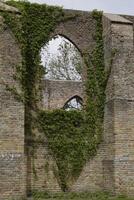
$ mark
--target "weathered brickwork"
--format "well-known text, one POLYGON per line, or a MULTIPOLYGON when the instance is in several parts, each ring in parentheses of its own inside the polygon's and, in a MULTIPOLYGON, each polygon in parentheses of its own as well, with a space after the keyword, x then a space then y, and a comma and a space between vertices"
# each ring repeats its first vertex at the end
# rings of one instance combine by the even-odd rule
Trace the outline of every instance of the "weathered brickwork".
POLYGON ((33 162, 32 171, 31 188, 34 190, 45 191, 56 192, 60 191, 61 193, 61 189, 59 185, 56 177, 53 171, 57 169, 56 163, 55 163, 46 146, 47 146, 46 143, 36 143, 35 154, 33 162), (35 172, 34 170, 35 167, 35 172))
POLYGON ((21 63, 21 58, 20 51, 14 37, 9 29, 3 22, 3 18, 0 16, 0 200, 6 199, 10 197, 25 196, 25 174, 24 151, 24 108, 23 104, 17 101, 11 93, 11 92, 6 89, 6 85, 13 86, 18 84, 13 80, 13 75, 15 72, 15 66, 21 63))
POLYGON ((108 143, 108 136, 109 140, 108 149, 109 145, 112 146, 111 150, 105 158, 113 163, 113 169, 114 183, 113 188, 116 194, 120 194, 119 193, 123 194, 134 195, 134 179, 133 172, 134 174, 133 161, 133 152, 134 150, 132 146, 134 145, 133 134, 134 128, 133 113, 134 115, 133 105, 134 85, 133 72, 134 68, 133 35, 133 23, 122 18, 117 18, 110 15, 106 15, 104 21, 107 22, 107 33, 105 29, 105 38, 107 38, 111 41, 106 40, 106 47, 110 42, 110 50, 109 54, 115 52, 115 55, 112 55, 113 57, 111 72, 109 80, 107 87, 107 99, 106 106, 107 112, 106 118, 111 116, 111 122, 105 120, 105 135, 107 135, 106 140, 108 143), (107 128, 110 124, 110 136, 109 133, 109 129, 107 128), (109 36, 106 35, 109 34, 109 36))
MULTIPOLYGON (((89 161, 84 167, 82 172, 78 179, 72 186, 71 191, 99 191, 103 190, 110 191, 116 194, 134 195, 134 106, 134 50, 133 27, 134 17, 130 16, 124 16, 104 14, 103 19, 103 32, 104 42, 105 62, 106 70, 110 70, 110 74, 106 90, 106 99, 104 125, 103 143, 101 143, 96 156, 89 161)), ((46 138, 42 137, 42 134, 37 132, 36 134, 41 136, 39 141, 31 141, 27 142, 27 147, 32 149, 32 146, 35 145, 34 151, 35 155, 33 160, 32 154, 32 150, 30 155, 25 155, 24 151, 25 147, 24 140, 24 105, 16 100, 10 91, 6 90, 6 84, 12 86, 16 85, 19 91, 19 86, 13 78, 15 71, 15 66, 21 62, 21 57, 20 50, 13 35, 7 26, 5 25, 2 17, 0 17, 0 200, 20 197, 26 195, 26 191, 36 189, 36 190, 56 192, 61 190, 54 172, 55 163, 47 148, 46 142, 46 138), (24 161, 28 157, 27 162, 24 161)), ((77 14, 76 17, 59 24, 51 37, 57 35, 61 35, 73 42, 82 54, 86 51, 91 52, 94 46, 94 41, 93 36, 95 29, 95 24, 90 13, 79 11, 69 11, 65 10, 65 12, 72 15, 77 14)), ((62 108, 69 99, 76 95, 84 99, 84 80, 85 76, 84 71, 83 76, 83 82, 63 81, 43 80, 43 94, 42 109, 49 109, 62 108)), ((7 8, 13 13, 18 11, 13 9, 7 8)), ((5 7, 1 7, 0 10, 5 9, 5 7)))

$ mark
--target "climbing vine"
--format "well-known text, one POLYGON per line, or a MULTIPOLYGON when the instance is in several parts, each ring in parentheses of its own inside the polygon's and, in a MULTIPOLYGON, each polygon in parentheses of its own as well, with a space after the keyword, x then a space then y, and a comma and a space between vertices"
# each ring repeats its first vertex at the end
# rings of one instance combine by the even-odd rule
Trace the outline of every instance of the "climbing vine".
POLYGON ((104 53, 103 49, 102 28, 102 12, 94 11, 93 10, 92 15, 96 25, 94 39, 96 44, 91 54, 85 54, 84 58, 87 68, 86 91, 87 96, 86 107, 82 112, 75 111, 71 111, 67 112, 62 110, 58 110, 46 112, 47 111, 41 111, 39 115, 39 121, 43 130, 46 135, 48 139, 48 143, 49 147, 52 151, 55 156, 56 161, 59 170, 58 175, 60 178, 60 183, 63 190, 64 191, 68 190, 72 182, 77 179, 84 165, 90 158, 94 156, 97 150, 98 146, 102 140, 103 126, 104 113, 105 97, 105 91, 107 80, 107 74, 104 68, 104 53), (70 178, 72 181, 71 183, 70 178))
POLYGON ((35 105, 37 95, 38 91, 38 84, 42 77, 44 73, 44 69, 41 65, 40 57, 40 53, 41 47, 45 45, 49 40, 50 35, 53 31, 58 23, 63 20, 62 19, 64 14, 63 13, 62 9, 58 7, 48 6, 44 4, 45 5, 32 4, 28 2, 18 1, 20 2, 12 1, 8 1, 10 2, 6 2, 10 5, 15 6, 21 11, 21 15, 20 16, 14 15, 16 14, 5 13, 4 18, 5 16, 6 23, 8 24, 15 35, 19 43, 21 48, 22 60, 22 66, 17 66, 17 77, 15 78, 18 78, 21 84, 24 95, 25 102, 29 102, 30 105, 35 105))
POLYGON ((96 151, 97 147, 101 140, 101 138, 103 131, 104 108, 105 104, 105 90, 107 82, 108 76, 108 72, 105 71, 104 60, 104 54, 103 39, 102 35, 103 31, 102 22, 102 12, 100 12, 95 10, 92 12, 92 16, 96 23, 96 30, 94 35, 94 39, 96 43, 95 47, 91 53, 92 54, 85 55, 85 61, 87 68, 86 92, 87 96, 86 109, 86 118, 88 126, 89 132, 93 134, 93 138, 94 150, 96 151))
POLYGON ((39 114, 39 120, 41 127, 47 138, 48 142, 48 146, 54 156, 58 168, 57 172, 55 168, 55 175, 57 176, 58 180, 59 183, 63 191, 67 191, 69 188, 68 182, 69 182, 73 179, 77 178, 84 164, 86 159, 85 154, 87 143, 85 139, 86 134, 84 131, 84 122, 85 124, 83 113, 78 111, 69 111, 59 110, 56 110, 52 111, 41 111, 39 114))
POLYGON ((62 9, 58 7, 44 5, 32 4, 28 2, 18 1, 20 2, 13 1, 9 1, 8 4, 16 7, 20 10, 21 14, 3 13, 6 22, 13 32, 17 39, 21 48, 22 60, 22 65, 16 67, 16 74, 15 78, 20 82, 22 92, 21 95, 25 105, 25 136, 29 136, 34 137, 32 129, 32 125, 33 119, 40 132, 44 133, 47 139, 49 150, 56 162, 58 170, 56 172, 59 183, 63 191, 68 191, 70 185, 79 175, 86 161, 95 155, 98 146, 101 141, 101 137, 103 132, 104 104, 105 104, 105 90, 107 79, 107 75, 104 69, 104 58, 102 32, 102 12, 94 11, 91 13, 96 25, 96 29, 94 37, 96 44, 90 55, 84 55, 84 58, 87 68, 86 92, 87 96, 86 108, 82 111, 67 111, 61 110, 47 111, 43 111, 38 107, 38 103, 41 97, 40 92, 41 81, 45 72, 43 67, 41 66, 40 53, 41 48, 49 41, 50 35, 61 21, 64 21, 77 16, 71 16, 65 17, 62 9), (33 117, 33 111, 36 111, 36 120, 33 117))
POLYGON ((21 95, 21 99, 23 99, 25 106, 25 136, 32 135, 32 111, 37 109, 37 104, 41 96, 40 93, 40 87, 42 78, 45 72, 40 60, 40 51, 41 47, 45 45, 48 41, 51 33, 55 28, 58 23, 63 19, 64 15, 62 9, 58 7, 49 6, 45 5, 32 4, 28 2, 22 1, 16 2, 18 1, 7 1, 9 5, 17 7, 21 11, 21 15, 14 14, 5 12, 3 14, 6 22, 13 32, 17 39, 21 49, 22 59, 22 65, 16 66, 16 70, 17 72, 15 77, 20 83, 22 91, 21 95))

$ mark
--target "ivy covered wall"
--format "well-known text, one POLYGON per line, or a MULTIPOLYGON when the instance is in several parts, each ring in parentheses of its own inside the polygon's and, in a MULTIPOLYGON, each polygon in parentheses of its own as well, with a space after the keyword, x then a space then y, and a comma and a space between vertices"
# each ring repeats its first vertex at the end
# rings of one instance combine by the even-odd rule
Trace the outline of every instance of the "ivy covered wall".
MULTIPOLYGON (((35 180, 34 182, 38 181, 38 173, 34 163, 37 147, 39 143, 44 143, 56 166, 51 169, 62 191, 68 191, 71 189, 71 185, 77 180, 86 162, 95 156, 98 147, 102 140, 105 98, 105 91, 107 80, 107 73, 105 73, 102 31, 102 12, 94 11, 91 13, 65 11, 58 7, 44 5, 32 4, 28 2, 20 2, 10 1, 6 3, 16 7, 20 10, 21 15, 4 12, 1 14, 5 17, 5 22, 11 29, 17 40, 21 50, 22 60, 22 65, 16 66, 16 73, 14 77, 21 85, 21 92, 17 91, 17 88, 13 88, 7 85, 7 88, 18 100, 23 102, 25 106, 25 150, 27 157, 27 183, 27 190, 29 193, 32 189, 32 183, 30 179, 32 173, 35 180), (82 54, 86 69, 82 70, 87 73, 84 75, 85 79, 84 83, 85 89, 86 102, 83 111, 68 111, 61 110, 47 111, 43 111, 39 105, 42 99, 41 92, 41 84, 42 78, 45 72, 43 67, 41 66, 40 55, 41 47, 45 45, 53 34, 61 30, 61 34, 70 35, 69 31, 73 24, 74 26, 73 31, 76 35, 72 35, 71 39, 76 38, 78 48, 79 48, 82 54), (84 29, 87 35, 87 38, 83 38, 81 35, 84 29), (80 33, 77 33, 78 29, 74 30, 75 26, 81 26, 80 33), (86 41, 84 48, 81 38, 86 41), (90 46, 86 44, 91 41, 90 46), (92 23, 92 27, 88 26, 92 23), (93 31, 90 34, 90 29, 93 31), (91 37, 88 36, 89 32, 91 37)), ((49 163, 45 163, 44 168, 44 174, 48 169, 49 163)), ((45 190, 45 182, 43 188, 37 187, 37 189, 45 190)))

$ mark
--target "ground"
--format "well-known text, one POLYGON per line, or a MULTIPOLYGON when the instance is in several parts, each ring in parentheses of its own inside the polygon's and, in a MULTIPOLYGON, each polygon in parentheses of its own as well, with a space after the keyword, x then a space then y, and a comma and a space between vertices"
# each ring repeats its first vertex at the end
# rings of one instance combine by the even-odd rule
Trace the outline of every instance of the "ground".
POLYGON ((64 194, 66 193, 62 194, 54 195, 38 193, 35 193, 34 195, 34 199, 32 200, 134 200, 134 196, 133 198, 122 197, 124 196, 115 197, 109 194, 105 193, 93 193, 95 194, 84 193, 78 194, 74 193, 64 194))

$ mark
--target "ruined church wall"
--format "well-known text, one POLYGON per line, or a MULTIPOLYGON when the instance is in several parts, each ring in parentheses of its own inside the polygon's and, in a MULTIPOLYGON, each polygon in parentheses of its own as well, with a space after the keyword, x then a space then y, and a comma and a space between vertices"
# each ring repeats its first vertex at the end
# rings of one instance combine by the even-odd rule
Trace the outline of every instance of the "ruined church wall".
MULTIPOLYGON (((76 182, 71 187, 71 191, 99 191, 106 190, 118 194, 134 195, 134 172, 133 168, 134 162, 134 140, 133 136, 134 128, 134 75, 133 28, 133 24, 121 18, 114 18, 105 14, 103 23, 104 33, 104 39, 105 61, 107 70, 111 69, 106 91, 106 98, 103 141, 99 146, 97 154, 85 165, 81 174, 76 182)), ((41 133, 36 132, 41 136, 40 141, 36 141, 32 143, 27 143, 29 148, 35 143, 35 156, 33 161, 32 156, 30 161, 26 167, 24 152, 24 105, 16 100, 11 92, 6 89, 6 85, 20 87, 13 78, 13 74, 15 74, 15 66, 21 63, 21 59, 20 50, 13 35, 9 29, 4 23, 2 17, 0 17, 0 200, 7 199, 10 197, 25 196, 26 192, 26 183, 32 189, 44 191, 49 191, 53 192, 60 191, 58 181, 54 173, 53 167, 56 167, 54 160, 47 149, 46 138, 43 138, 41 133), (26 175, 26 169, 29 174, 26 175)), ((95 23, 90 13, 78 11, 65 11, 67 15, 71 14, 75 16, 58 25, 51 37, 58 35, 62 35, 74 43, 81 53, 87 52, 91 52, 95 44, 93 37, 95 30, 95 23)), ((54 108, 59 104, 55 102, 63 97, 63 91, 57 99, 58 87, 65 87, 64 93, 64 102, 60 100, 60 105, 64 104, 66 99, 70 97, 73 92, 73 89, 68 90, 68 85, 64 82, 64 86, 49 82, 53 94, 49 108, 54 108)), ((80 84, 79 91, 75 84, 75 91, 73 95, 84 96, 83 91, 83 85, 80 84)), ((130 16, 123 16, 133 22, 134 18, 130 16)), ((86 71, 83 72, 83 81, 86 77, 86 71)), ((44 99, 46 94, 44 90, 44 99)))

